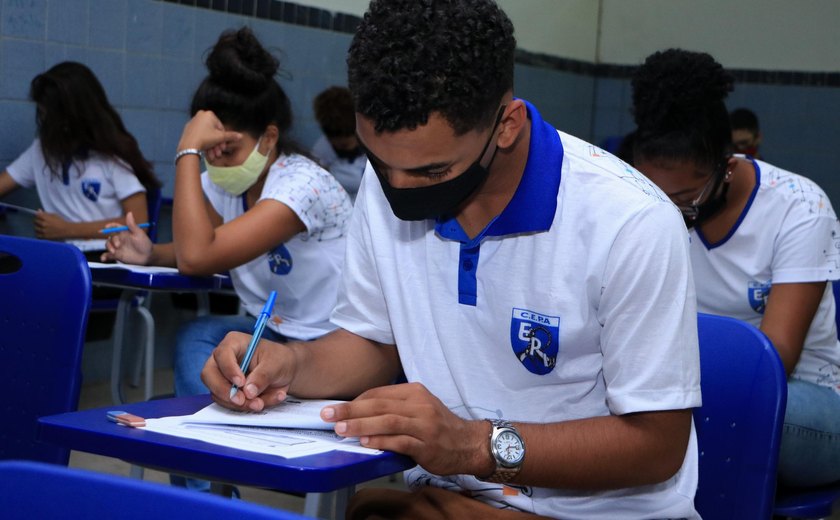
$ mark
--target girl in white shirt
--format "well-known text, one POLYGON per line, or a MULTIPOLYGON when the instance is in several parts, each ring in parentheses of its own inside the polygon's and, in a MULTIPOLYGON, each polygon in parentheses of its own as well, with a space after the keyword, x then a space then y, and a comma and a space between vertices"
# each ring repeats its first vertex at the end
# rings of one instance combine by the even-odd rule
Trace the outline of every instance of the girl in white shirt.
POLYGON ((651 55, 636 73, 633 82, 634 109, 637 126, 633 156, 635 166, 663 189, 681 210, 690 229, 692 265, 697 286, 698 309, 702 312, 731 316, 758 326, 774 344, 788 374, 788 398, 779 464, 779 480, 788 485, 810 486, 840 480, 840 349, 835 322, 835 303, 830 282, 840 278, 839 264, 840 226, 826 194, 812 181, 772 165, 732 153, 731 132, 724 99, 732 87, 732 77, 708 54, 673 49, 651 55))
POLYGON ((146 192, 161 186, 153 173, 151 165, 143 156, 134 137, 127 131, 119 115, 108 101, 105 91, 92 71, 80 62, 62 62, 37 76, 31 82, 30 97, 36 104, 37 137, 29 148, 0 174, 0 196, 20 187, 36 187, 43 210, 38 211, 34 224, 36 237, 53 240, 72 240, 84 250, 104 250, 104 236, 99 232, 107 223, 124 222, 124 215, 131 211, 138 220, 145 222, 148 218, 146 192))

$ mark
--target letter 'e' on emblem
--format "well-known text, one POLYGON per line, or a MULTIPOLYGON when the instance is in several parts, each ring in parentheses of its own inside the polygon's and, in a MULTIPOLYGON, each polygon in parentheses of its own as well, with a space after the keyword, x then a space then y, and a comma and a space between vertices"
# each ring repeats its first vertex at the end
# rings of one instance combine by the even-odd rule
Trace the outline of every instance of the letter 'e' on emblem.
POLYGON ((527 370, 535 374, 542 375, 550 373, 555 368, 559 348, 560 318, 556 316, 549 316, 524 309, 514 308, 512 312, 510 333, 511 343, 514 355, 527 370))

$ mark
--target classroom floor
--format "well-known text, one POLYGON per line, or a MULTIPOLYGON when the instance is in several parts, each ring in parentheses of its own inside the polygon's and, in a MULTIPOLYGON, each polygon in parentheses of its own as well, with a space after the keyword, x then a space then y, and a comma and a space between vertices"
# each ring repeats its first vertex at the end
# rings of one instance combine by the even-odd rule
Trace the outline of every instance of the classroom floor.
MULTIPOLYGON (((304 498, 277 492, 243 486, 239 488, 243 500, 299 513, 303 512, 304 498)), ((73 451, 70 458, 70 466, 88 469, 99 472, 125 476, 129 476, 130 464, 120 460, 81 452, 73 451)), ((107 406, 111 403, 109 386, 107 382, 86 385, 82 387, 79 408, 83 409, 107 406)), ((155 395, 162 395, 171 393, 173 385, 173 372, 165 369, 155 372, 155 395)), ((364 484, 358 487, 385 487, 405 489, 400 473, 392 478, 386 477, 364 484)), ((169 484, 168 474, 153 470, 144 470, 144 480, 169 484)), ((127 402, 142 400, 142 389, 125 385, 123 389, 127 402)))

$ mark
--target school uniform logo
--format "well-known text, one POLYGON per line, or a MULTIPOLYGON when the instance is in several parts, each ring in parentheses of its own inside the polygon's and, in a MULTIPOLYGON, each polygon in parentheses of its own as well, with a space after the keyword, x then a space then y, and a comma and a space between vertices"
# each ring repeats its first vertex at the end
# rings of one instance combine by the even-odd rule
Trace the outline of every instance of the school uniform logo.
POLYGON ((286 275, 292 270, 293 264, 291 256, 286 246, 282 244, 277 247, 268 253, 268 261, 271 272, 278 275, 286 275))
POLYGON ((82 193, 85 197, 94 202, 97 202, 101 189, 101 182, 96 180, 83 180, 81 184, 82 193))
POLYGON ((751 281, 748 284, 747 294, 749 303, 752 309, 759 314, 763 314, 766 306, 767 299, 771 289, 771 282, 769 281, 765 282, 751 281))
POLYGON ((512 312, 511 325, 511 344, 513 351, 517 358, 527 370, 535 374, 542 375, 550 373, 555 366, 559 347, 559 317, 543 315, 526 309, 514 308, 512 312))

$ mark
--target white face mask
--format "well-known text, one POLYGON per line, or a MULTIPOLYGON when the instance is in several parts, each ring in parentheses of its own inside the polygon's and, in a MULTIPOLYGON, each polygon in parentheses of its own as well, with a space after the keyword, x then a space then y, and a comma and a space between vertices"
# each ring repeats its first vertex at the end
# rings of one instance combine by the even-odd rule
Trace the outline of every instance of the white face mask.
POLYGON ((239 196, 255 184, 264 170, 269 158, 269 155, 263 155, 258 151, 259 139, 254 149, 242 164, 237 166, 222 167, 214 166, 207 161, 206 168, 209 176, 212 182, 229 193, 235 196, 239 196))

